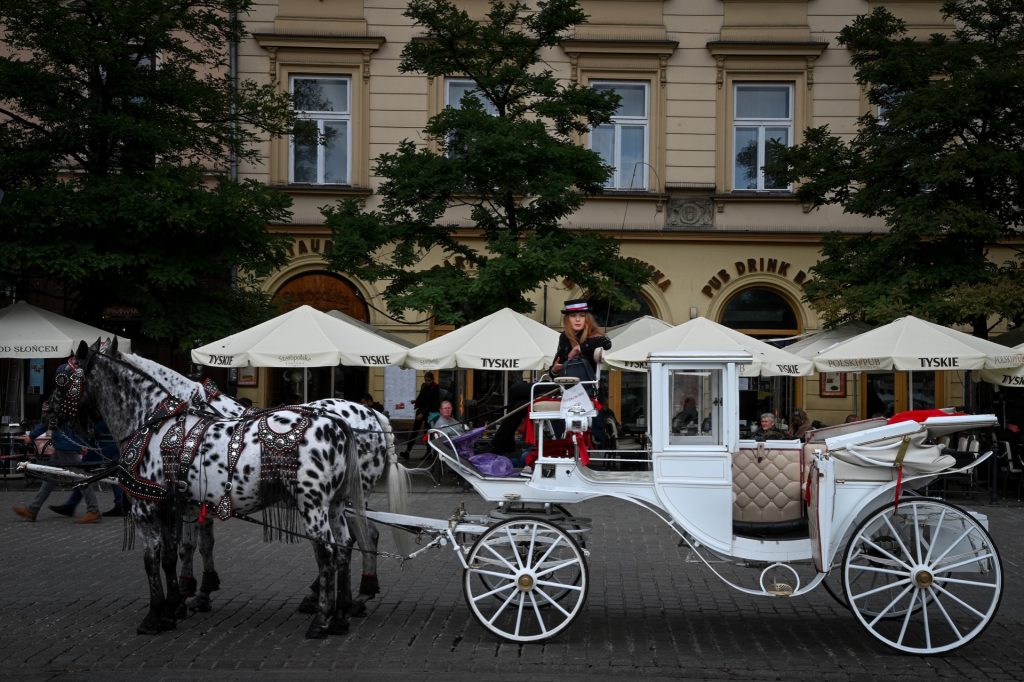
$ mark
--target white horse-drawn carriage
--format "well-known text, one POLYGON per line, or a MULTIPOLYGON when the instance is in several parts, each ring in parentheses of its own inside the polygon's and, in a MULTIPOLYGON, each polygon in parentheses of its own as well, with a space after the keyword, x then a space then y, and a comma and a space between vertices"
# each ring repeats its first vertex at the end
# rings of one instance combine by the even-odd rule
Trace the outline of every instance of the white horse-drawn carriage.
MULTIPOLYGON (((548 456, 543 433, 552 422, 564 422, 570 438, 583 431, 595 413, 578 384, 539 383, 534 386, 535 397, 556 387, 564 398, 532 402, 530 417, 537 429, 538 458, 528 477, 484 476, 469 460, 462 444, 443 435, 430 442, 445 464, 462 476, 484 499, 499 504, 495 513, 478 516, 459 514, 446 521, 372 512, 373 520, 434 536, 433 544, 451 544, 464 567, 464 592, 470 609, 483 626, 503 638, 523 642, 548 639, 565 629, 581 611, 589 588, 585 520, 571 516, 564 505, 604 496, 630 501, 653 512, 714 570, 711 561, 724 559, 760 571, 752 587, 733 586, 756 597, 785 598, 803 595, 838 573, 839 581, 828 588, 877 639, 905 653, 932 654, 956 649, 979 635, 995 615, 1002 589, 1001 563, 983 516, 916 492, 943 475, 962 470, 941 443, 945 434, 994 425, 994 416, 949 416, 888 424, 880 418, 818 430, 807 443, 795 440, 759 442, 739 438, 738 369, 750 356, 709 352, 697 354, 666 353, 650 356, 649 435, 649 465, 637 470, 600 470, 575 456, 548 456), (686 431, 673 424, 673 407, 683 403, 684 394, 696 400, 702 424, 686 431)), ((977 466, 987 457, 982 454, 967 466, 977 466)))
MULTIPOLYGON (((589 587, 587 520, 573 515, 566 506, 603 495, 635 503, 658 515, 707 566, 734 587, 753 596, 777 599, 802 595, 823 583, 877 639, 905 653, 934 654, 956 649, 977 637, 994 617, 1002 593, 1002 565, 983 516, 924 494, 936 479, 980 465, 991 453, 978 456, 962 467, 941 443, 947 434, 995 425, 995 416, 937 416, 923 422, 870 420, 817 430, 808 439, 759 442, 739 438, 738 369, 752 358, 744 353, 653 353, 649 359, 649 451, 635 454, 642 465, 601 469, 589 463, 582 437, 596 413, 584 385, 557 381, 534 384, 529 416, 536 428, 537 457, 528 476, 490 476, 473 464, 467 436, 429 440, 441 459, 497 508, 487 515, 469 515, 459 508, 448 520, 369 511, 369 519, 431 538, 427 547, 451 546, 464 569, 464 592, 471 611, 486 629, 515 642, 543 641, 565 630, 583 608, 589 587), (720 571, 724 562, 754 571, 747 586, 720 571), (699 415, 693 427, 674 416, 683 405, 699 415)), ((322 637, 348 630, 349 555, 353 541, 373 560, 377 534, 363 530, 361 496, 381 474, 386 459, 396 463, 392 437, 382 415, 341 400, 239 414, 216 406, 193 382, 149 361, 83 345, 60 379, 51 403, 67 418, 81 417, 79 404, 101 413, 122 445, 118 479, 133 500, 131 519, 145 542, 151 608, 138 631, 151 635, 173 626, 182 595, 176 576, 174 516, 198 506, 200 516, 239 517, 286 499, 300 511, 305 530, 291 533, 312 540, 319 568, 310 611, 317 613, 306 636, 322 637)), ((365 569, 357 605, 377 593, 375 571, 365 569)))

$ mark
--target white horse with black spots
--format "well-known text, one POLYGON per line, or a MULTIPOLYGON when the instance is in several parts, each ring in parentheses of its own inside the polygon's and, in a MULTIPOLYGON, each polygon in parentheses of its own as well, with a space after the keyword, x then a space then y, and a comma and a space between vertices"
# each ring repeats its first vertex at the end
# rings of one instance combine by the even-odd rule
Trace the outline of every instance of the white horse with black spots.
POLYGON ((349 589, 337 590, 337 584, 348 585, 352 535, 345 505, 353 506, 352 525, 365 524, 363 495, 354 433, 346 421, 311 408, 295 407, 263 412, 254 417, 213 418, 171 395, 156 378, 123 360, 114 343, 109 349, 81 344, 74 359, 61 369, 50 405, 63 421, 86 417, 84 406, 100 414, 121 446, 118 481, 132 501, 128 517, 144 545, 144 560, 150 588, 149 611, 138 628, 139 634, 155 634, 174 627, 177 608, 182 600, 177 577, 177 532, 182 504, 192 501, 224 519, 252 513, 283 502, 312 543, 318 567, 318 610, 305 635, 315 639, 348 632, 349 589))
MULTIPOLYGON (((306 407, 324 410, 346 420, 352 428, 356 440, 360 477, 365 498, 369 497, 376 483, 387 469, 389 507, 392 512, 404 513, 408 494, 408 473, 398 461, 392 428, 386 416, 361 404, 339 399, 324 399, 307 403, 306 407)), ((201 522, 186 523, 179 547, 179 557, 181 561, 180 584, 189 609, 207 612, 211 607, 211 593, 220 587, 220 579, 215 567, 213 552, 214 546, 213 515, 209 515, 201 522), (198 583, 195 577, 193 561, 197 545, 203 561, 202 579, 198 583)), ((195 407, 221 417, 239 417, 251 409, 219 390, 211 381, 197 382, 152 360, 133 354, 122 354, 122 359, 153 377, 173 395, 195 407)), ((362 559, 362 567, 359 590, 351 601, 350 615, 362 615, 366 610, 366 602, 380 591, 377 569, 379 532, 375 524, 369 524, 364 535, 359 532, 363 528, 356 523, 352 528, 362 559)), ((318 600, 318 580, 314 579, 299 607, 301 613, 316 613, 318 600)), ((340 584, 338 589, 350 589, 340 584)), ((194 513, 187 518, 196 518, 194 513)))

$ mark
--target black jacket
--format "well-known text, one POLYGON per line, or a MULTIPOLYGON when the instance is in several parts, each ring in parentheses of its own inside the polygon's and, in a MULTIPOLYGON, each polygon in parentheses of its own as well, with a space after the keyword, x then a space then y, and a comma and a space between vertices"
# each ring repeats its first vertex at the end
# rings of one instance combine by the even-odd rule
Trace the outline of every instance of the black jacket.
MULTIPOLYGON (((581 355, 590 364, 591 368, 596 370, 596 362, 594 357, 594 353, 599 347, 608 350, 612 347, 611 340, 602 335, 589 337, 585 342, 579 343, 581 355)), ((563 331, 559 336, 559 340, 554 363, 564 365, 574 345, 563 331)), ((555 374, 552 364, 551 374, 555 374)))

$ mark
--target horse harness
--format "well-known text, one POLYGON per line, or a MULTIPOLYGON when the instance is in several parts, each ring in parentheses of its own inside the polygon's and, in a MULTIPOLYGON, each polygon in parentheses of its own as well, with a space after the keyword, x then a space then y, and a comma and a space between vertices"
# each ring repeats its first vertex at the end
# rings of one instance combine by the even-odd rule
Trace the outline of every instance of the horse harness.
POLYGON ((295 482, 298 468, 297 449, 311 425, 316 410, 294 406, 261 410, 227 420, 222 417, 189 408, 189 401, 169 396, 160 403, 146 419, 146 423, 127 438, 122 446, 121 463, 121 486, 132 496, 153 501, 165 499, 174 491, 185 488, 177 483, 187 476, 209 429, 217 422, 230 421, 236 425, 228 441, 227 479, 224 483, 224 492, 215 506, 216 514, 224 521, 232 516, 234 506, 231 495, 238 462, 246 448, 245 438, 251 424, 255 421, 257 428, 257 443, 260 447, 261 481, 274 481, 291 484, 295 482), (144 453, 148 451, 154 434, 170 419, 173 423, 160 440, 160 452, 165 469, 166 485, 145 478, 140 471, 144 453), (274 414, 284 410, 301 413, 299 419, 288 431, 280 432, 270 427, 269 420, 274 414), (199 418, 186 430, 188 416, 199 418))

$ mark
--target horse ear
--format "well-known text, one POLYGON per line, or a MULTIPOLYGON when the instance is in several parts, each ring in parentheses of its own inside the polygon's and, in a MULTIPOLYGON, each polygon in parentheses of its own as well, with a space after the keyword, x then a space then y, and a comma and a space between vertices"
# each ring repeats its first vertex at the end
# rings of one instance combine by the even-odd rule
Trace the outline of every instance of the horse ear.
POLYGON ((75 354, 76 359, 80 364, 85 361, 89 348, 85 341, 81 340, 77 350, 75 354))
POLYGON ((112 355, 117 354, 118 350, 118 337, 115 335, 112 340, 109 353, 112 355))

